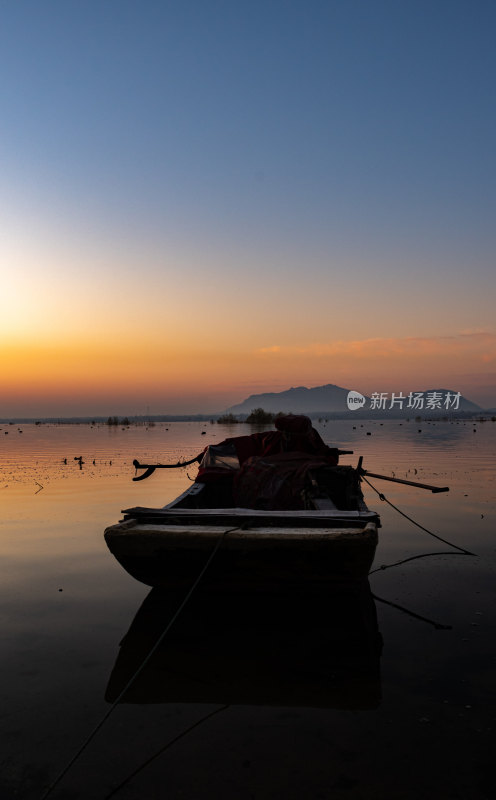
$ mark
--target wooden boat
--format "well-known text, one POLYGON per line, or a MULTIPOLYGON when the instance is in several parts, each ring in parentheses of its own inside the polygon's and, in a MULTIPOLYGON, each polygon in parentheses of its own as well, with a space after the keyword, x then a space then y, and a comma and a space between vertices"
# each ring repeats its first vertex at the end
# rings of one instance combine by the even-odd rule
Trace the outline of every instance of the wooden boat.
POLYGON ((106 543, 120 564, 136 579, 151 586, 184 591, 191 587, 216 547, 218 548, 202 579, 202 589, 225 592, 253 591, 276 592, 292 589, 321 591, 323 587, 355 588, 366 580, 373 560, 378 539, 379 515, 367 508, 360 488, 360 469, 337 464, 343 452, 326 446, 307 418, 289 415, 276 420, 277 430, 230 439, 206 448, 201 455, 199 472, 195 482, 175 500, 162 508, 132 508, 125 510, 123 521, 104 530, 106 543))

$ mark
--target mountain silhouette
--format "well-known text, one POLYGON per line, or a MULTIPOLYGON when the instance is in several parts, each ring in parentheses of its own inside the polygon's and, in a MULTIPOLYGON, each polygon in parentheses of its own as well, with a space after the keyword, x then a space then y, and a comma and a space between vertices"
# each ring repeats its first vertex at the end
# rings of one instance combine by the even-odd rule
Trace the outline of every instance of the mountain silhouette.
POLYGON ((329 384, 317 387, 309 388, 303 386, 291 388, 281 392, 264 393, 251 395, 241 403, 229 408, 228 412, 235 414, 248 414, 254 409, 260 407, 269 412, 276 413, 280 411, 290 413, 333 412, 345 412, 347 408, 347 398, 349 390, 332 384, 329 384))
POLYGON ((235 415, 246 415, 258 407, 268 412, 275 413, 332 414, 352 414, 356 416, 368 413, 375 415, 379 413, 394 416, 399 414, 408 415, 444 414, 458 411, 475 412, 482 410, 479 406, 461 395, 457 406, 453 401, 458 393, 451 389, 427 389, 412 395, 423 395, 424 401, 423 406, 407 407, 406 399, 401 410, 398 403, 390 410, 391 393, 386 393, 387 401, 381 406, 375 405, 371 397, 365 396, 365 404, 361 410, 350 412, 347 403, 349 389, 332 384, 309 388, 303 386, 295 387, 279 392, 270 392, 251 395, 242 402, 225 410, 235 415), (432 407, 427 398, 442 398, 440 407, 432 407), (445 403, 448 396, 447 406, 445 403))

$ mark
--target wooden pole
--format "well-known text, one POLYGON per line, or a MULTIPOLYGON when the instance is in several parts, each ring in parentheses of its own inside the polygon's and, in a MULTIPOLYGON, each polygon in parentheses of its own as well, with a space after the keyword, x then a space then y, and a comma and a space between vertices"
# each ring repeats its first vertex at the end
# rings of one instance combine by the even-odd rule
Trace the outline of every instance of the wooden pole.
POLYGON ((359 467, 359 474, 367 476, 416 487, 429 490, 433 493, 448 492, 450 487, 438 487, 426 484, 391 477, 374 473, 359 467))

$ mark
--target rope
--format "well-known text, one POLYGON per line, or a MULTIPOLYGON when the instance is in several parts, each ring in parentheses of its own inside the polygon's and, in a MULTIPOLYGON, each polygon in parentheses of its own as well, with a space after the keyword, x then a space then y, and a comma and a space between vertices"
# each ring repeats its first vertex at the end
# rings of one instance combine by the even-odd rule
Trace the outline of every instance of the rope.
POLYGON ((374 594, 371 594, 373 598, 378 601, 386 604, 394 608, 399 610, 408 615, 420 620, 428 623, 432 625, 437 630, 451 630, 453 626, 438 623, 430 619, 411 611, 400 605, 388 600, 381 598, 374 594))
POLYGON ((233 532, 244 528, 249 525, 249 520, 241 525, 225 531, 220 535, 213 549, 203 567, 175 613, 142 663, 120 693, 109 709, 93 729, 86 739, 72 758, 48 788, 42 796, 40 800, 45 800, 56 787, 96 735, 134 682, 141 673, 163 641, 197 587, 217 552, 226 535, 233 532))
MULTIPOLYGON (((422 530, 438 540, 457 550, 462 554, 473 556, 477 555, 459 546, 452 543, 436 534, 418 523, 387 499, 385 495, 377 490, 363 474, 362 479, 374 490, 381 500, 387 503, 401 515, 407 519, 413 524, 422 530)), ((418 558, 422 556, 412 557, 414 558, 418 558)), ((435 554, 425 554, 428 555, 437 555, 435 554)), ((413 559, 405 559, 409 561, 413 559)), ((397 566, 395 564, 390 566, 397 566)), ((385 566, 384 569, 388 567, 385 566)))
MULTIPOLYGON (((373 489, 382 501, 386 502, 401 515, 425 532, 442 542, 460 552, 447 551, 431 553, 426 553, 406 558, 392 564, 387 565, 383 565, 369 572, 369 576, 379 571, 383 571, 390 568, 418 559, 438 555, 469 555, 474 556, 477 555, 444 539, 418 523, 402 511, 390 501, 380 492, 362 475, 362 479, 373 489)), ((412 617, 425 622, 431 625, 437 630, 451 630, 452 626, 439 623, 427 618, 393 602, 372 594, 373 598, 378 601, 388 605, 412 617)))
POLYGON ((157 758, 177 742, 188 734, 194 729, 210 718, 223 711, 229 708, 230 704, 226 704, 210 712, 202 717, 186 729, 170 740, 161 748, 138 767, 117 786, 113 789, 105 796, 104 800, 108 800, 116 794, 138 774, 157 758))
POLYGON ((368 573, 369 576, 377 572, 382 571, 397 566, 401 565, 410 561, 427 557, 445 555, 475 555, 464 551, 458 553, 450 551, 444 551, 440 552, 425 553, 418 555, 412 556, 401 560, 392 564, 382 565, 373 570, 368 573))

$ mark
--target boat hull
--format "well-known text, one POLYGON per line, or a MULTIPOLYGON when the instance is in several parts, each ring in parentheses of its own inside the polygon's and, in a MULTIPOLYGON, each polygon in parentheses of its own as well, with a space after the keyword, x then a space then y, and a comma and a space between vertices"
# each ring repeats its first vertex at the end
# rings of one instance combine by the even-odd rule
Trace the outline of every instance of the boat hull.
POLYGON ((159 518, 149 521, 131 518, 105 529, 105 540, 110 550, 124 569, 136 579, 152 587, 164 587, 174 590, 186 590, 192 586, 219 542, 220 546, 202 578, 202 591, 278 591, 292 589, 315 591, 333 587, 340 591, 357 588, 365 581, 374 558, 378 538, 376 520, 370 515, 331 520, 319 516, 314 520, 294 514, 291 519, 278 519, 279 525, 267 524, 267 514, 256 522, 239 519, 236 527, 227 525, 224 521, 172 520, 162 523, 159 518))

